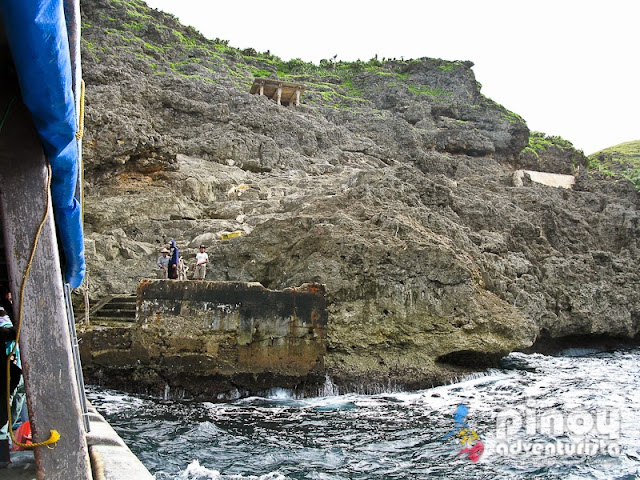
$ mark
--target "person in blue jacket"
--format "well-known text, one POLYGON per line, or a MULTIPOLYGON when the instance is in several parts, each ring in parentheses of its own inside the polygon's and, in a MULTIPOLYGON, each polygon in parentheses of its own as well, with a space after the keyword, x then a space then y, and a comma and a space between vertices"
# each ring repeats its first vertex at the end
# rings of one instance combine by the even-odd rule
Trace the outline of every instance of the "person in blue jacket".
POLYGON ((168 279, 178 279, 179 271, 178 273, 179 254, 179 250, 174 240, 170 240, 170 260, 168 266, 168 279))

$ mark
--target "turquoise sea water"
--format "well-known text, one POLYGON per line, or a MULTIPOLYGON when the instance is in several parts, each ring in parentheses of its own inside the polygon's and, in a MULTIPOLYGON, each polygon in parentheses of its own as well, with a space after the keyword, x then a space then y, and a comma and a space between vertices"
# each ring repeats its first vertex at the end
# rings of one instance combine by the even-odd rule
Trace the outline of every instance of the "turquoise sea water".
POLYGON ((89 398, 158 480, 177 479, 329 479, 417 479, 421 478, 500 479, 640 479, 640 348, 611 352, 568 351, 558 356, 513 354, 503 360, 503 367, 450 385, 414 392, 387 392, 374 395, 347 395, 296 399, 283 389, 266 398, 248 398, 226 403, 208 403, 154 399, 89 386, 89 398))

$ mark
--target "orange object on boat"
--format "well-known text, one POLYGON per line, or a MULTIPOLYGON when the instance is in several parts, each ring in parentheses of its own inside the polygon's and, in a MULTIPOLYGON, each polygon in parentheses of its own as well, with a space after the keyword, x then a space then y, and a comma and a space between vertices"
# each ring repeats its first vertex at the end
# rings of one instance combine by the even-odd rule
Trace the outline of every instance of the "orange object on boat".
MULTIPOLYGON (((32 434, 29 420, 23 423, 14 431, 14 436, 18 443, 30 445, 32 442, 32 434)), ((26 448, 16 444, 14 444, 11 449, 13 451, 21 451, 26 449, 26 448)))

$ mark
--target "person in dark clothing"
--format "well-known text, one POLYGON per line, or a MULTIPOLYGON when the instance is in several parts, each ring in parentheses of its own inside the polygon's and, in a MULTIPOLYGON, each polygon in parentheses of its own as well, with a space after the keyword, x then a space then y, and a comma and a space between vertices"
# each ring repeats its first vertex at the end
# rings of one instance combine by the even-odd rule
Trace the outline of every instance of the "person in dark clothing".
POLYGON ((179 250, 174 240, 170 240, 170 259, 168 267, 168 279, 178 279, 178 270, 179 254, 179 250))
POLYGON ((11 292, 7 284, 3 283, 0 286, 0 305, 6 312, 11 319, 15 319, 13 308, 11 292))
MULTIPOLYGON (((7 394, 6 388, 7 386, 6 369, 8 358, 8 354, 12 351, 16 337, 16 331, 5 311, 4 308, 0 307, 0 469, 5 467, 10 463, 9 448, 9 439, 5 438, 4 427, 8 429, 7 394)), ((12 361, 10 363, 10 381, 9 390, 13 395, 21 379, 22 371, 18 362, 13 360, 17 354, 12 356, 12 361)))

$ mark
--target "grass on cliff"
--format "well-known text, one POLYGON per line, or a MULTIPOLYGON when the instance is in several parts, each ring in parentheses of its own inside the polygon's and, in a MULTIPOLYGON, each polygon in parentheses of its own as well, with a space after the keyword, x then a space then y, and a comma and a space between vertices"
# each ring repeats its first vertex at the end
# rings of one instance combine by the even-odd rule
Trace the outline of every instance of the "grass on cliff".
POLYGON ((619 175, 631 181, 635 186, 637 190, 640 190, 640 140, 635 140, 607 148, 593 154, 588 157, 589 162, 588 167, 608 175, 615 176, 619 175))
POLYGON ((528 144, 520 153, 521 158, 531 160, 532 158, 539 159, 546 154, 550 154, 552 157, 546 157, 546 161, 555 156, 562 163, 569 161, 571 163, 574 173, 580 168, 588 168, 587 158, 582 150, 577 150, 571 142, 559 136, 548 135, 544 133, 535 131, 530 131, 528 144))
POLYGON ((554 146, 562 150, 575 150, 575 148, 571 142, 559 136, 551 136, 541 132, 531 131, 528 142, 528 146, 523 149, 521 153, 532 153, 537 157, 542 153, 546 152, 550 147, 554 146))
MULTIPOLYGON (((605 175, 612 177, 621 177, 630 180, 638 191, 640 188, 640 140, 635 140, 604 149, 587 157, 587 169, 592 171, 596 170, 605 175)), ((551 136, 531 130, 527 147, 522 150, 521 154, 534 154, 536 158, 548 151, 552 147, 556 147, 572 157, 576 168, 576 161, 583 165, 585 157, 583 151, 575 149, 571 142, 558 136, 551 136)))
MULTIPOLYGON (((393 82, 386 84, 394 86, 404 85, 411 92, 415 95, 424 95, 434 98, 440 97, 445 98, 452 94, 440 88, 424 85, 414 85, 410 83, 410 76, 408 69, 412 63, 430 61, 443 72, 450 72, 459 67, 465 68, 463 62, 453 62, 437 59, 379 59, 377 55, 367 61, 357 60, 353 62, 348 62, 334 59, 321 59, 318 65, 298 59, 294 59, 284 62, 278 59, 274 62, 277 77, 289 81, 304 81, 308 82, 310 78, 328 81, 322 85, 332 84, 336 94, 335 98, 350 99, 349 105, 367 100, 362 88, 357 86, 355 81, 358 75, 367 74, 392 78, 393 82)), ((256 54, 257 58, 261 54, 256 54)))
MULTIPOLYGON (((470 67, 465 62, 430 59, 379 58, 375 56, 369 60, 343 61, 336 58, 323 59, 317 64, 297 59, 285 61, 268 51, 261 53, 252 48, 242 50, 230 46, 227 40, 209 40, 192 27, 183 26, 173 15, 151 9, 142 0, 109 0, 109 8, 105 8, 101 13, 104 22, 109 25, 108 33, 111 37, 103 56, 118 56, 123 48, 135 55, 138 61, 146 61, 153 72, 167 74, 171 73, 192 78, 200 78, 204 81, 221 80, 213 77, 225 71, 238 88, 248 89, 256 76, 307 84, 306 104, 339 108, 352 108, 367 104, 374 107, 357 80, 363 75, 392 76, 398 85, 408 89, 412 94, 429 96, 433 101, 445 101, 451 94, 433 85, 415 85, 411 83, 409 70, 413 62, 430 62, 442 75, 453 74, 455 70, 470 67), (186 72, 177 67, 195 59, 200 57, 211 73, 211 79, 204 69, 195 74, 192 69, 186 72)), ((92 48, 92 39, 82 44, 96 61, 100 61, 101 53, 92 48)), ((83 27, 91 37, 93 25, 84 23, 83 27)))
MULTIPOLYGON (((247 92, 256 77, 275 79, 305 84, 307 88, 303 100, 306 105, 350 110, 364 107, 376 110, 381 88, 392 88, 399 93, 421 98, 431 103, 451 104, 454 93, 443 89, 448 76, 453 76, 471 68, 472 63, 428 58, 415 59, 379 58, 377 54, 369 60, 343 61, 334 57, 320 60, 317 65, 297 58, 285 61, 268 51, 261 53, 252 48, 240 49, 230 46, 228 40, 219 39, 209 40, 192 27, 182 25, 175 16, 150 8, 141 0, 108 0, 98 9, 100 20, 93 18, 83 24, 83 51, 96 62, 112 63, 114 58, 121 58, 123 52, 139 64, 146 63, 146 72, 155 75, 177 75, 206 82, 214 82, 224 87, 232 86, 247 92), (413 76, 411 72, 423 70, 426 66, 432 74, 432 80, 413 76), (109 35, 107 42, 101 42, 99 36, 105 33, 109 35), (102 49, 96 49, 94 44, 103 44, 102 49)), ((513 123, 525 123, 521 118, 505 109, 504 118, 513 123)))

